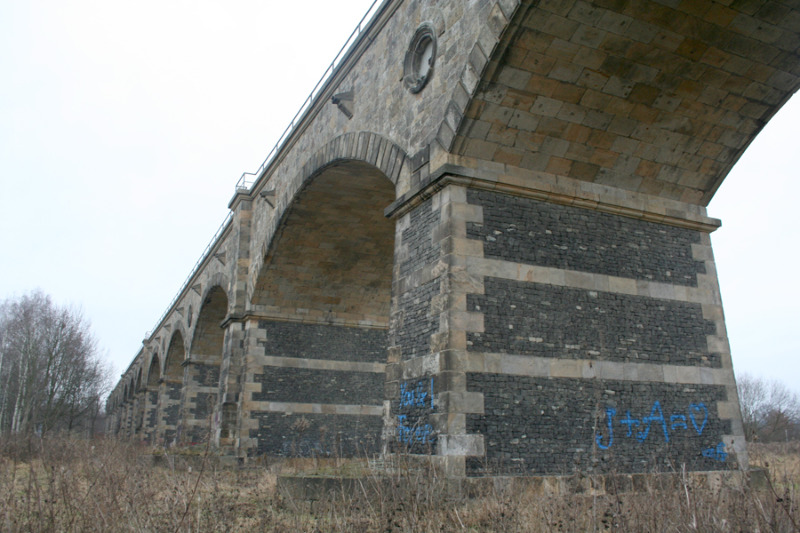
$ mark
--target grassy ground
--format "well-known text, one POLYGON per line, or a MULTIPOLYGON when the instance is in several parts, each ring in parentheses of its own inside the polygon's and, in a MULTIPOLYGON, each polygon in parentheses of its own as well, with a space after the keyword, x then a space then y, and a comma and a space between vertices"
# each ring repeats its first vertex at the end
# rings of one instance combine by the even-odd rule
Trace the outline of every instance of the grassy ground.
POLYGON ((291 461, 239 470, 221 469, 203 455, 194 454, 188 468, 165 458, 154 467, 152 458, 143 458, 141 448, 110 440, 87 441, 68 437, 46 442, 0 441, 0 532, 81 531, 284 531, 289 532, 370 531, 500 531, 504 532, 557 531, 796 531, 800 518, 800 444, 750 447, 751 462, 768 470, 770 483, 760 488, 702 486, 677 473, 669 490, 647 490, 641 493, 610 496, 548 494, 532 488, 489 492, 484 497, 456 501, 446 497, 444 481, 426 473, 394 474, 389 483, 377 484, 375 476, 367 476, 351 489, 310 505, 288 499, 275 487, 278 473, 312 466, 323 472, 359 470, 357 465, 291 461))

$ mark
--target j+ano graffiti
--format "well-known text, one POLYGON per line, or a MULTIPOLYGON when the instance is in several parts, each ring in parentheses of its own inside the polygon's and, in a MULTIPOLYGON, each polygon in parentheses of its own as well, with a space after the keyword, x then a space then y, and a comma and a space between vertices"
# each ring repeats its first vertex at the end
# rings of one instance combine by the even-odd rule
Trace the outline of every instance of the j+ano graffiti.
MULTIPOLYGON (((666 443, 670 443, 670 434, 682 431, 689 431, 701 436, 708 422, 708 409, 704 403, 690 403, 685 413, 673 413, 667 418, 664 414, 660 402, 656 400, 652 406, 650 414, 640 419, 633 418, 629 410, 625 411, 625 416, 616 422, 626 428, 625 437, 634 438, 641 443, 646 442, 654 424, 656 434, 660 428, 666 443)), ((612 447, 614 443, 614 424, 617 408, 607 406, 605 411, 606 417, 607 435, 595 434, 595 442, 600 449, 606 450, 612 447)), ((720 461, 726 461, 727 455, 724 443, 721 442, 714 447, 704 449, 701 453, 705 457, 720 461)))

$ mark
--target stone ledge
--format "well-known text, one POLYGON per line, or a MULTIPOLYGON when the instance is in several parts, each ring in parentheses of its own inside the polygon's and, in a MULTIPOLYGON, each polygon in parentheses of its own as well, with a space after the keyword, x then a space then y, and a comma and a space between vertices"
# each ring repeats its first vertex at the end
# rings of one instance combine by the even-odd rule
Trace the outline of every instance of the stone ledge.
POLYGON ((555 357, 545 357, 483 352, 466 352, 466 372, 473 373, 505 374, 519 376, 590 379, 609 379, 640 382, 652 382, 675 383, 691 385, 730 385, 733 371, 729 368, 714 368, 660 364, 610 361, 582 359, 562 359, 555 357))
POLYGON ((551 173, 528 170, 497 163, 458 156, 448 155, 443 163, 411 190, 397 198, 383 213, 388 217, 400 217, 450 184, 466 187, 479 188, 565 205, 569 205, 632 218, 710 233, 716 230, 722 223, 718 220, 707 216, 704 207, 682 202, 619 189, 608 185, 588 183, 551 173))

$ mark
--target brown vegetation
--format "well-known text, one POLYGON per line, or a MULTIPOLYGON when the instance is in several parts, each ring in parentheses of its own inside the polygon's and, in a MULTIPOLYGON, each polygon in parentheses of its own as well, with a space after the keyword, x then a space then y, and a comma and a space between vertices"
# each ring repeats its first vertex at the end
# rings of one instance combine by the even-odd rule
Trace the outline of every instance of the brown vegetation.
MULTIPOLYGON (((666 490, 647 489, 641 492, 616 495, 571 494, 559 495, 535 488, 492 490, 482 497, 467 499, 450 497, 444 480, 427 471, 409 470, 387 476, 368 475, 355 478, 325 499, 311 503, 289 499, 276 485, 277 474, 310 464, 287 461, 273 465, 262 464, 244 469, 222 469, 207 453, 179 458, 146 454, 142 448, 110 440, 89 441, 67 437, 44 440, 3 440, 0 452, 0 531, 292 531, 504 531, 795 531, 800 520, 798 489, 800 485, 800 443, 752 447, 753 462, 768 469, 770 482, 757 487, 732 485, 712 487, 676 472, 666 490)), ((357 464, 336 464, 317 469, 317 473, 362 473, 357 464)))

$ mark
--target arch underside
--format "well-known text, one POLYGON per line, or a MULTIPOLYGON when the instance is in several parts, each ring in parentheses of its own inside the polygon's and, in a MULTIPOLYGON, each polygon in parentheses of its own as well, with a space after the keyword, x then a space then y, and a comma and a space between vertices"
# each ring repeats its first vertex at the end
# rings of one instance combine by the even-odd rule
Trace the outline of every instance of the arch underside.
POLYGON ((202 442, 211 436, 212 424, 211 419, 219 394, 220 369, 223 357, 223 350, 225 333, 222 324, 228 314, 228 296, 220 286, 214 285, 206 294, 199 312, 184 373, 184 384, 181 395, 182 415, 181 426, 178 437, 181 442, 188 443, 202 442))
POLYGON ((252 303, 261 316, 251 324, 251 334, 257 336, 264 347, 252 379, 261 389, 247 396, 250 432, 241 436, 249 440, 247 453, 293 456, 325 455, 350 456, 377 451, 382 427, 381 409, 391 295, 394 242, 394 223, 383 216, 383 209, 395 199, 393 182, 373 166, 358 162, 338 162, 319 171, 298 195, 283 220, 260 273, 252 303))
POLYGON ((169 445, 175 441, 177 429, 180 421, 181 411, 181 393, 183 388, 184 374, 183 362, 185 358, 184 340, 181 331, 175 331, 171 337, 167 348, 164 365, 163 378, 159 386, 159 402, 157 420, 157 430, 155 442, 159 444, 169 445))
POLYGON ((394 234, 393 223, 384 217, 382 208, 394 201, 394 188, 381 172, 368 164, 351 162, 347 164, 339 163, 326 168, 300 194, 288 212, 266 258, 254 292, 253 304, 263 307, 263 313, 286 319, 365 323, 381 327, 388 326, 394 234))
POLYGON ((490 61, 490 67, 466 110, 453 146, 458 154, 695 204, 706 206, 726 175, 761 128, 800 86, 800 26, 796 10, 778 1, 757 1, 729 7, 710 0, 696 0, 674 8, 655 2, 524 2, 490 61))

